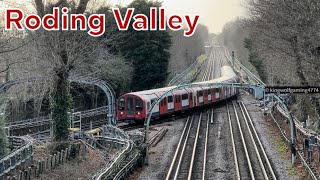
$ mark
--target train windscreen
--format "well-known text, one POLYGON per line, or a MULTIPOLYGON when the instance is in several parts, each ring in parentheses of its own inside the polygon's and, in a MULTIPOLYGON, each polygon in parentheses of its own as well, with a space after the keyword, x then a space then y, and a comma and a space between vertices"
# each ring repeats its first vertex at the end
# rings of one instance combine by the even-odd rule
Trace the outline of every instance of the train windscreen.
POLYGON ((134 110, 138 111, 142 111, 143 109, 143 103, 141 99, 140 98, 136 98, 136 109, 134 110))
POLYGON ((127 97, 127 104, 126 111, 127 109, 127 114, 134 114, 134 105, 133 98, 131 97, 127 97))
POLYGON ((118 103, 118 109, 120 110, 124 110, 124 105, 125 101, 124 98, 121 98, 118 103))

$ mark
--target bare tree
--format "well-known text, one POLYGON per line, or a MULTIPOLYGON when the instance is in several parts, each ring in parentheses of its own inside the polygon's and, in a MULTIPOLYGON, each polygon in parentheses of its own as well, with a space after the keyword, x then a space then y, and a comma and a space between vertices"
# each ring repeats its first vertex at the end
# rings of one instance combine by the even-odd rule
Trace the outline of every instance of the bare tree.
MULTIPOLYGON (((320 59, 319 55, 320 39, 319 31, 320 25, 319 17, 320 13, 320 2, 316 0, 294 1, 296 0, 251 0, 248 6, 251 15, 249 23, 251 37, 255 42, 256 48, 265 58, 268 67, 277 70, 276 74, 280 77, 287 71, 295 73, 288 76, 288 80, 287 83, 292 83, 295 79, 299 79, 299 84, 304 86, 313 85, 318 85, 320 82, 320 75, 319 71, 320 59), (271 54, 273 56, 267 56, 271 54)), ((307 119, 307 112, 306 105, 308 101, 306 96, 300 96, 300 105, 303 120, 307 119)), ((319 101, 312 101, 316 104, 319 104, 319 101)), ((320 111, 319 106, 318 108, 318 114, 320 111)), ((317 99, 314 95, 313 99, 317 99)))

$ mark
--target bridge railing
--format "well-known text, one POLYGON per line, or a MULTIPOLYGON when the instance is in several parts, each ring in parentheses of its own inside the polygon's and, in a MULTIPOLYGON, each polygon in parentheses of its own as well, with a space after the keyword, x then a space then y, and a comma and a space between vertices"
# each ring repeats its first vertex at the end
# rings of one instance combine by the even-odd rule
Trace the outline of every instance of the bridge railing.
MULTIPOLYGON (((29 135, 36 134, 41 134, 41 132, 46 132, 51 130, 52 126, 52 120, 50 117, 46 116, 47 117, 41 117, 37 118, 18 121, 14 121, 7 124, 5 128, 8 132, 8 136, 13 135, 27 135, 20 132, 18 133, 13 133, 13 131, 15 132, 22 129, 31 129, 36 127, 40 127, 46 125, 46 128, 39 128, 39 131, 35 132, 31 132, 27 131, 29 135)), ((90 121, 86 124, 87 123, 81 123, 87 127, 82 130, 95 129, 98 125, 99 127, 103 125, 107 124, 107 119, 106 121, 108 111, 107 110, 107 106, 103 106, 98 108, 89 110, 72 113, 71 113, 70 117, 71 121, 71 127, 77 127, 82 128, 78 126, 80 125, 75 124, 75 119, 82 120, 85 118, 97 116, 105 115, 105 118, 101 120, 94 120, 90 121)))
MULTIPOLYGON (((252 79, 261 85, 265 86, 265 83, 262 81, 255 75, 249 70, 236 58, 234 60, 235 62, 234 63, 237 63, 241 68, 241 70, 245 71, 246 74, 252 79)), ((228 59, 231 65, 233 62, 231 61, 233 61, 232 58, 228 52, 226 48, 225 49, 225 54, 228 59)))
POLYGON ((168 84, 168 86, 169 86, 173 85, 179 81, 179 79, 180 79, 190 70, 198 64, 198 60, 195 60, 189 67, 180 73, 175 76, 168 84))
POLYGON ((118 144, 118 146, 122 147, 114 156, 114 158, 106 164, 104 168, 103 168, 95 174, 92 178, 92 179, 97 180, 109 179, 112 177, 120 176, 119 177, 123 176, 120 174, 123 174, 127 172, 122 166, 126 167, 131 166, 131 167, 135 165, 134 163, 138 156, 138 154, 135 154, 135 149, 134 144, 132 141, 128 140, 123 140, 105 137, 97 137, 95 138, 99 141, 106 141, 109 143, 114 143, 118 144), (127 161, 128 157, 133 157, 128 163, 127 161))
MULTIPOLYGON (((305 168, 313 180, 315 180, 320 179, 320 177, 317 177, 317 176, 310 167, 308 163, 304 158, 302 153, 298 150, 296 149, 298 156, 302 163, 305 168)), ((307 129, 303 128, 302 123, 298 121, 296 117, 294 117, 294 120, 296 123, 297 130, 301 132, 304 136, 310 137, 315 135, 316 134, 314 131, 307 129)), ((280 126, 271 113, 271 116, 276 123, 278 127, 279 128, 283 138, 289 143, 290 141, 286 136, 284 132, 283 133, 280 126)), ((279 113, 280 112, 284 117, 288 118, 288 117, 287 113, 283 110, 279 104, 277 104, 275 105, 279 113)), ((315 138, 319 141, 319 136, 318 134, 315 138)))
POLYGON ((11 153, 0 160, 0 177, 14 169, 22 163, 32 158, 33 154, 32 145, 32 143, 30 139, 26 137, 9 137, 9 142, 10 146, 14 148, 14 149, 11 153))

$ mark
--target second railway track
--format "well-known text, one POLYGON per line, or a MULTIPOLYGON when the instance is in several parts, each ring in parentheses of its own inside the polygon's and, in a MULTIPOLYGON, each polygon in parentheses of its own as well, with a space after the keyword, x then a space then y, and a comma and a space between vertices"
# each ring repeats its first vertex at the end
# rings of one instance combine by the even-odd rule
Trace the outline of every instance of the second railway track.
POLYGON ((243 102, 233 102, 232 105, 227 106, 228 110, 229 118, 233 133, 231 139, 233 139, 234 149, 234 157, 236 169, 237 179, 277 179, 269 160, 266 154, 262 145, 259 137, 252 122, 251 118, 243 102))

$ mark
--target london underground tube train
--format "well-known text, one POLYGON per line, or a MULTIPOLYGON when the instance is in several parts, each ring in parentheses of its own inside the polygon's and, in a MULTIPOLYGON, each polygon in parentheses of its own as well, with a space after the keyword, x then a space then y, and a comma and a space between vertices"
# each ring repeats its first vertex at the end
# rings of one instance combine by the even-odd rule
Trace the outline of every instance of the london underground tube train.
MULTIPOLYGON (((200 87, 185 88, 181 90, 175 90, 171 93, 166 95, 160 102, 159 104, 156 104, 152 112, 152 118, 158 118, 163 116, 193 109, 197 107, 205 106, 215 104, 222 101, 236 96, 238 89, 234 87, 226 87, 208 86, 207 83, 235 83, 239 81, 238 77, 230 66, 223 66, 221 69, 221 77, 216 79, 201 82, 193 83, 194 84, 200 84, 204 86, 200 87)), ((152 105, 158 98, 166 92, 176 87, 175 85, 168 87, 143 91, 135 92, 128 93, 123 95, 118 99, 117 107, 117 121, 133 121, 138 122, 144 121, 147 116, 152 105)))

